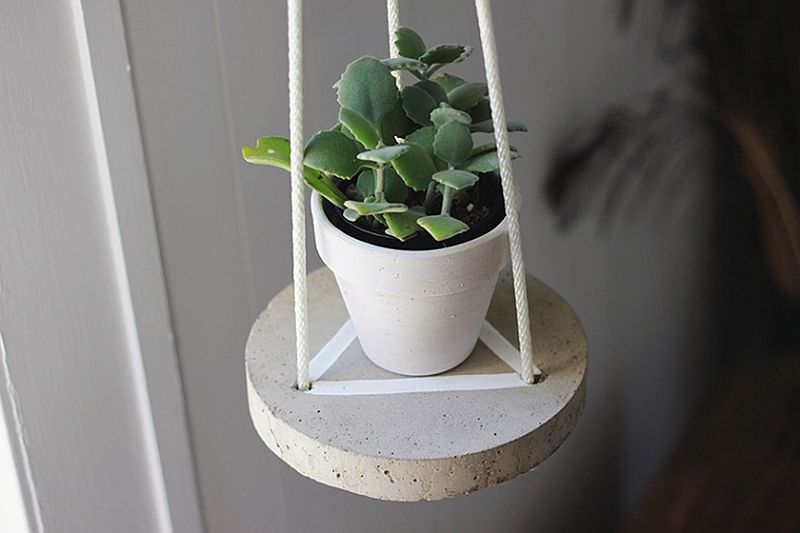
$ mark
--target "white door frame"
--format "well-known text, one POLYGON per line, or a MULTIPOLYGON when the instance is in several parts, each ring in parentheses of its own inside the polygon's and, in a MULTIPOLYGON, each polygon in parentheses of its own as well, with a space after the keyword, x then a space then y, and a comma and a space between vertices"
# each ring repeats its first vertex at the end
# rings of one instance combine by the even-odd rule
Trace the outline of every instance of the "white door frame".
MULTIPOLYGON (((132 81, 121 8, 119 1, 70 0, 68 5, 55 2, 8 4, 0 12, 9 46, 5 56, 17 77, 0 77, 0 94, 11 95, 0 107, 13 112, 0 123, 0 157, 9 156, 10 175, 2 176, 9 226, 0 257, 10 261, 10 285, 0 284, 0 309, 9 320, 0 327, 0 472, 15 472, 16 479, 3 479, 0 493, 13 495, 12 508, 0 513, 0 524, 40 532, 61 521, 56 509, 74 509, 77 517, 103 511, 105 521, 114 507, 102 509, 104 501, 149 501, 155 517, 119 516, 121 531, 138 531, 146 524, 154 524, 160 533, 205 531, 176 349, 132 81), (42 307, 69 308, 74 296, 77 308, 102 300, 101 312, 113 311, 107 332, 103 319, 76 333, 70 350, 96 345, 81 339, 87 335, 114 336, 114 353, 87 352, 81 362, 112 360, 113 380, 92 373, 89 365, 76 386, 66 376, 50 373, 47 378, 56 385, 42 391, 35 376, 51 371, 46 366, 60 357, 58 352, 31 351, 38 335, 57 347, 62 340, 60 324, 48 324, 50 329, 29 330, 24 313, 35 313, 34 302, 45 302, 42 307), (75 486, 83 472, 70 478, 48 463, 50 450, 63 446, 81 451, 74 464, 106 466, 115 451, 103 443, 104 432, 127 438, 122 456, 137 463, 110 465, 119 476, 110 486, 75 486), (63 174, 81 182, 75 195, 84 194, 74 206, 91 206, 91 216, 68 218, 53 205, 73 199, 49 197, 46 185, 61 174, 47 161, 64 161, 61 144, 81 148, 66 163, 63 174), (83 261, 89 270, 75 272, 42 258, 63 256, 67 254, 100 253, 96 261, 83 261), (81 239, 87 221, 104 226, 83 243, 62 237, 54 221, 81 239), (94 265, 103 271, 102 291, 95 300, 80 287, 91 286, 94 265), (63 435, 47 429, 53 420, 72 422, 67 443, 58 442, 63 435), (70 131, 70 118, 79 121, 78 141, 49 136, 54 131, 70 131), (144 485, 131 486, 125 476, 144 464, 144 485), (80 279, 81 286, 57 285, 61 268, 80 279), (46 486, 60 499, 57 505, 39 498, 37 489, 46 486), (2 334, 11 333, 16 342, 13 353, 6 352, 2 334), (105 463, 95 463, 92 440, 96 438, 105 463), (24 155, 40 158, 44 163, 20 164, 24 155), (42 253, 36 256, 25 255, 33 242, 42 253), (43 463, 37 466, 37 457, 27 453, 36 448, 43 463), (37 23, 52 13, 55 23, 37 23), (28 293, 36 296, 29 301, 14 299, 28 293), (68 96, 56 97, 61 82, 68 96), (88 144, 83 126, 91 126, 88 144), (90 403, 104 397, 108 404, 90 403), (53 396, 64 406, 52 406, 53 396), (121 375, 131 382, 118 384, 121 375), (46 102, 34 100, 48 94, 46 102)), ((91 523, 91 516, 83 516, 82 523, 91 523)))
POLYGON ((179 365, 171 325, 170 312, 132 80, 121 9, 118 0, 103 2, 72 0, 76 23, 76 33, 81 45, 81 55, 97 150, 98 165, 107 182, 107 197, 116 215, 119 239, 116 252, 123 294, 129 295, 124 304, 133 347, 141 354, 141 367, 136 374, 143 410, 150 413, 151 422, 149 445, 152 456, 150 462, 156 476, 160 475, 165 505, 162 523, 170 523, 172 531, 196 532, 204 529, 179 365))

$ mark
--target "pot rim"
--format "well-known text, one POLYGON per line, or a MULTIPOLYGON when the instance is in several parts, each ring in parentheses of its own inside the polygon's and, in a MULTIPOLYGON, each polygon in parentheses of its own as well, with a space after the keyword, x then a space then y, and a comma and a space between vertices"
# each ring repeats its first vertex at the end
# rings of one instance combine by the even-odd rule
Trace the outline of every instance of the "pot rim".
POLYGON ((383 247, 357 239, 349 235, 336 226, 329 220, 322 207, 324 199, 318 192, 312 190, 311 203, 312 215, 317 224, 324 226, 325 231, 332 231, 341 239, 353 245, 359 246, 373 250, 375 252, 395 256, 399 255, 421 259, 442 256, 465 251, 480 246, 486 241, 492 240, 502 233, 507 232, 507 215, 492 229, 479 237, 456 245, 426 250, 407 250, 383 247))

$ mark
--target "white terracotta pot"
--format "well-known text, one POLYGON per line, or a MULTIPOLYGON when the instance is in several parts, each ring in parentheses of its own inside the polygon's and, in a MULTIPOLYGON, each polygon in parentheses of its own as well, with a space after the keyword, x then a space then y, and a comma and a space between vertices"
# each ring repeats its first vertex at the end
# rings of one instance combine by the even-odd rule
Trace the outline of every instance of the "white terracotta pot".
POLYGON ((437 374, 453 368, 465 360, 474 348, 496 284, 499 273, 508 260, 508 240, 505 220, 489 232, 474 240, 446 248, 425 251, 397 250, 376 246, 350 237, 332 224, 323 211, 321 197, 314 192, 311 203, 316 245, 321 258, 334 274, 365 354, 376 364, 394 373, 417 376, 437 374))

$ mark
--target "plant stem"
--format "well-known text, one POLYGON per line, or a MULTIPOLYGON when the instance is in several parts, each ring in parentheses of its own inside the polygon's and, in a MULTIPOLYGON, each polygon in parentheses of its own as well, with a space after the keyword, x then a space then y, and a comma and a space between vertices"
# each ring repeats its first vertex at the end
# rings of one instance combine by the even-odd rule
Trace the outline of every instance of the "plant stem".
POLYGON ((384 164, 380 164, 376 170, 375 193, 375 198, 377 202, 383 202, 385 197, 383 189, 384 189, 384 164))
POLYGON ((453 194, 456 190, 451 187, 446 185, 444 187, 442 205, 441 215, 448 215, 449 217, 453 194))
POLYGON ((426 79, 428 79, 435 73, 445 65, 442 64, 435 64, 426 70, 425 75, 426 79))
POLYGON ((423 204, 423 209, 425 210, 426 214, 430 212, 433 201, 435 195, 436 187, 437 182, 432 180, 428 186, 423 204))

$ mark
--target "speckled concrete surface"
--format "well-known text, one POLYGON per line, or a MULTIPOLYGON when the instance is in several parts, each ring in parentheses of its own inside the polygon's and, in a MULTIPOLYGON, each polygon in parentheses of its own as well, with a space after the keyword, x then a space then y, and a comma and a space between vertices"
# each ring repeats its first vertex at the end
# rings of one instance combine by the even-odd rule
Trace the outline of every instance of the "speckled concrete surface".
MULTIPOLYGON (((402 501, 434 500, 468 493, 508 480, 528 471, 552 454, 574 428, 584 403, 587 360, 587 347, 584 332, 572 310, 552 289, 529 276, 529 297, 532 313, 535 358, 547 377, 539 384, 509 389, 365 396, 317 396, 294 390, 295 368, 292 290, 288 286, 272 300, 252 328, 246 351, 247 382, 250 410, 256 430, 270 449, 300 473, 325 484, 378 499, 402 501)), ((331 272, 323 268, 309 275, 310 350, 314 354, 348 317, 331 272)), ((516 346, 516 326, 510 274, 502 273, 486 319, 516 346)), ((364 367, 354 371, 353 357, 347 360, 347 377, 351 380, 358 371, 363 379, 386 377, 362 356, 364 367)), ((335 377, 334 367, 326 379, 335 377)))

